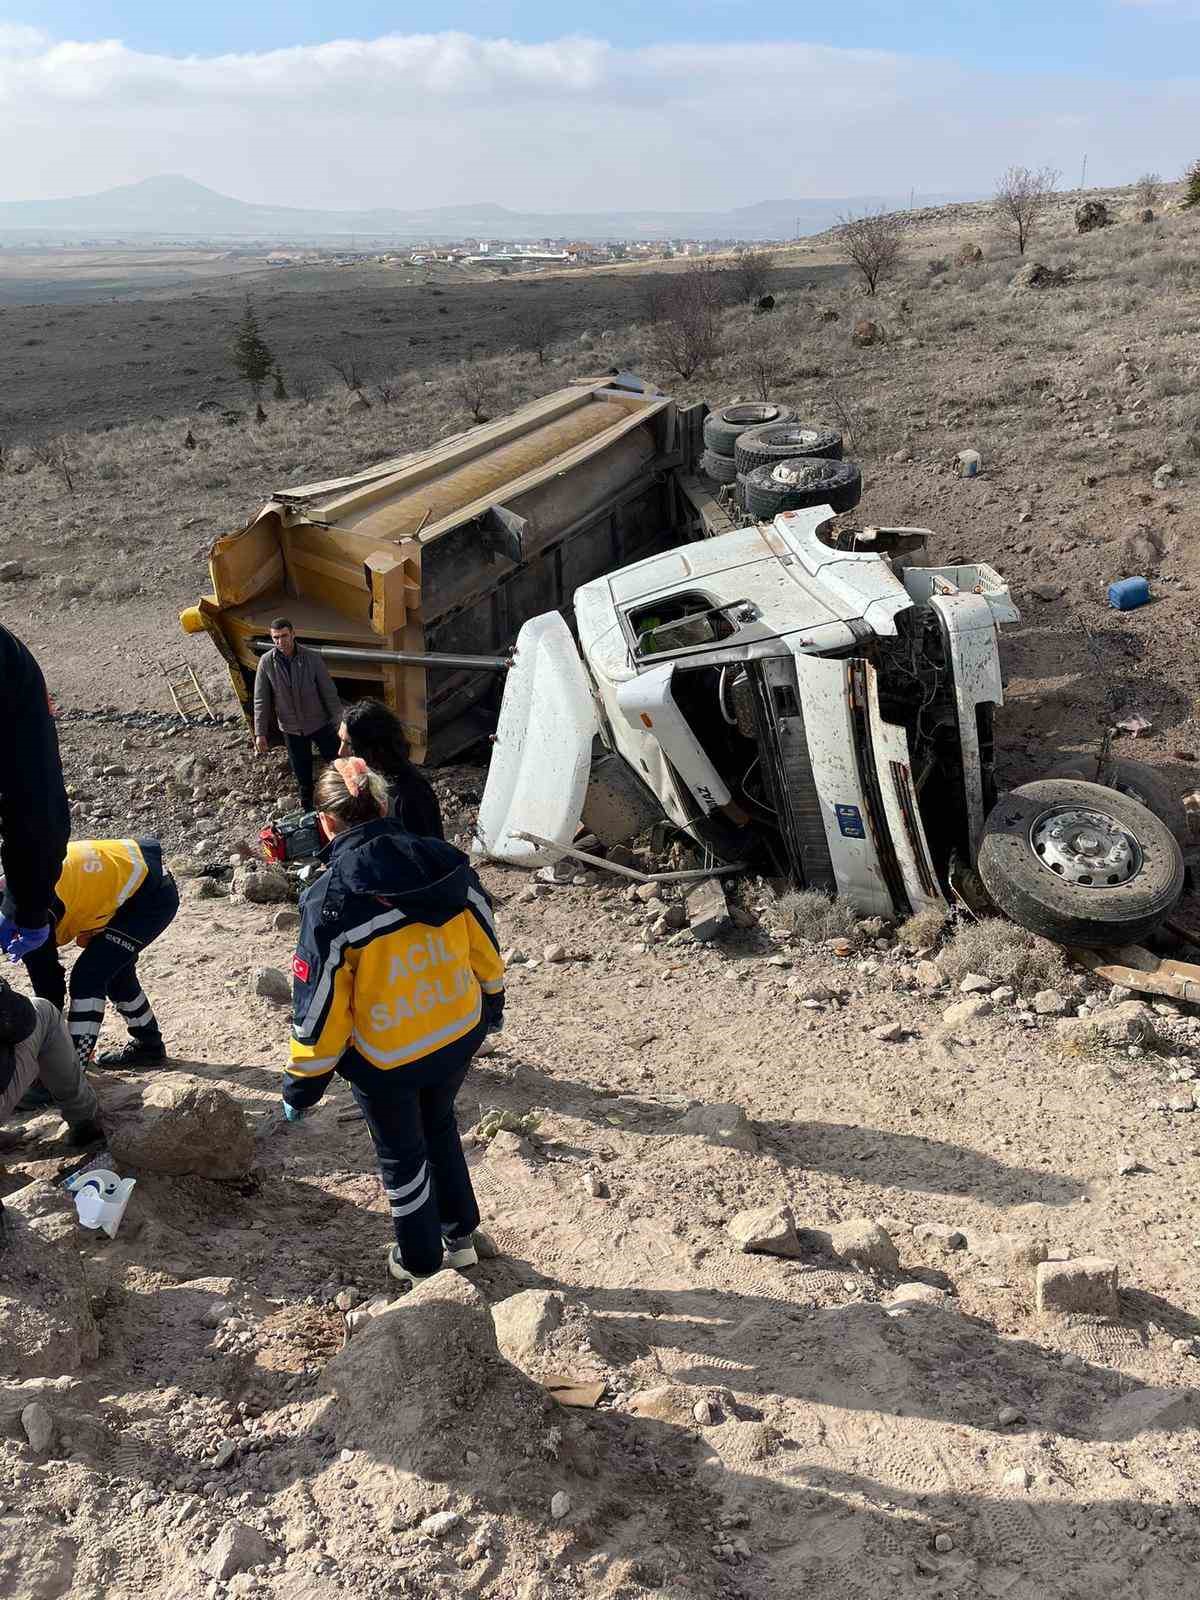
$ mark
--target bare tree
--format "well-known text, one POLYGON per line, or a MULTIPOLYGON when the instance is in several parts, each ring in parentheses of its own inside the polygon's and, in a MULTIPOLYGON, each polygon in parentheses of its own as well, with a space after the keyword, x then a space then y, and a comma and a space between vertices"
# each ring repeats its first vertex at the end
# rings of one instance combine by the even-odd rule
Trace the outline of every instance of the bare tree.
POLYGON ((756 317, 749 319, 745 333, 738 341, 738 353, 742 357, 754 391, 759 399, 766 401, 777 391, 790 368, 789 351, 776 319, 756 317))
POLYGON ((654 356, 682 380, 687 380, 713 361, 721 351, 721 314, 725 296, 725 274, 715 270, 712 263, 699 261, 672 279, 670 293, 661 300, 652 340, 654 356))
POLYGON ((31 454, 36 462, 60 481, 69 493, 75 493, 74 475, 76 464, 72 448, 66 436, 59 435, 30 447, 31 454))
POLYGON ((481 423, 488 420, 488 412, 493 400, 495 386, 492 372, 481 363, 473 360, 464 360, 453 370, 452 391, 463 406, 469 411, 474 422, 481 423))
POLYGON ((517 347, 536 355, 539 367, 544 365, 546 351, 553 342, 558 332, 557 320, 549 307, 536 300, 523 308, 511 321, 517 347))
POLYGON ((347 348, 327 360, 329 366, 351 392, 356 392, 362 389, 366 382, 369 374, 365 364, 360 366, 360 359, 355 352, 347 348))
POLYGON ((1160 204, 1163 192, 1163 180, 1159 173, 1149 170, 1138 178, 1135 185, 1135 193, 1139 207, 1146 209, 1154 209, 1160 204))
POLYGON ((306 369, 301 369, 293 373, 291 378, 292 392, 297 399, 303 403, 308 404, 313 399, 316 391, 316 385, 312 373, 306 369))
POLYGON ((868 295, 874 296, 879 283, 894 274, 902 258, 909 218, 903 213, 879 210, 856 216, 851 214, 840 217, 835 236, 844 256, 863 279, 868 295))
POLYGON ((1027 245, 1052 203, 1060 174, 1049 166, 1036 170, 1013 166, 1005 172, 999 181, 993 202, 1000 217, 1001 226, 1017 244, 1018 252, 1023 255, 1027 245))
POLYGON ((774 258, 770 252, 752 247, 744 247, 736 252, 733 258, 730 273, 736 285, 738 299, 744 302, 756 301, 768 291, 774 269, 774 258))

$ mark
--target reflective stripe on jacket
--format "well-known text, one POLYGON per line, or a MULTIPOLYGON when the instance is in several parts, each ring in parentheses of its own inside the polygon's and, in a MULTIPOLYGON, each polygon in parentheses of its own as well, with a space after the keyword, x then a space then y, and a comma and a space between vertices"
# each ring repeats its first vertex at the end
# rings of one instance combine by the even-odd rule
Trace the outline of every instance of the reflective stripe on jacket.
POLYGON ((329 870, 303 895, 301 934, 293 967, 294 1016, 289 1077, 328 1076, 351 1047, 373 1068, 387 1073, 426 1059, 475 1031, 485 1007, 500 1009, 504 974, 489 900, 464 854, 440 841, 412 836, 392 818, 383 818, 337 836, 329 850, 329 870))
POLYGON ((63 869, 55 889, 55 895, 62 908, 55 929, 55 941, 59 948, 71 942, 81 933, 97 931, 105 926, 120 907, 124 905, 146 880, 149 869, 139 842, 131 839, 73 841, 69 843, 63 869))

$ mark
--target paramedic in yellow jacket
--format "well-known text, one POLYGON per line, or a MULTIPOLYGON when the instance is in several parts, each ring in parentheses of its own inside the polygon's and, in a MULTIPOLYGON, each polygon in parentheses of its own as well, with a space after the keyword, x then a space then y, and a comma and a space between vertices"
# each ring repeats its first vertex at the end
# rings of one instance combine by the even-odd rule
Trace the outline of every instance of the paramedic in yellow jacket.
POLYGON ((173 921, 179 906, 178 888, 164 866, 160 842, 150 839, 71 841, 50 909, 54 938, 24 958, 35 993, 65 1010, 69 1029, 80 1063, 91 1064, 108 999, 113 1001, 131 1036, 123 1048, 105 1053, 96 1064, 126 1068, 163 1063, 165 1050, 157 1020, 136 972, 139 955, 173 921), (68 1009, 63 1006, 69 988, 58 951, 74 941, 83 947, 70 972, 68 1009))
POLYGON ((294 1122, 321 1098, 335 1070, 350 1083, 375 1146, 397 1239, 389 1254, 389 1273, 409 1288, 448 1264, 459 1268, 476 1263, 473 1235, 480 1219, 455 1119, 454 1100, 484 1035, 502 1026, 503 973, 489 899, 464 854, 440 840, 413 835, 391 816, 387 784, 356 757, 335 760, 317 780, 315 802, 327 846, 328 870, 303 894, 298 948, 293 964, 293 1039, 283 1092, 285 1117, 294 1122))

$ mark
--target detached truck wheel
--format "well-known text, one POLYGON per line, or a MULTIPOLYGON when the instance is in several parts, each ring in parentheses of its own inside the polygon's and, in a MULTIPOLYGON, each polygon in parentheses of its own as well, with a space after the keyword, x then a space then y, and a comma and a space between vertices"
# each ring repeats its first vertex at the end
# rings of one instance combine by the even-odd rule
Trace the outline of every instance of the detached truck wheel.
POLYGON ((992 900, 1013 922, 1058 943, 1094 948, 1137 943, 1161 924, 1177 903, 1184 885, 1184 864, 1179 845, 1168 826, 1137 800, 1101 785, 1070 779, 1045 779, 1019 787, 1000 799, 986 820, 977 860, 978 872, 992 900))
POLYGON ((1045 775, 1049 778, 1064 778, 1096 783, 1137 800, 1168 826, 1182 846, 1191 844, 1192 836, 1182 802, 1169 782, 1155 768, 1144 762, 1111 756, 1102 762, 1093 756, 1072 757, 1058 764, 1045 775))
POLYGON ((738 437, 734 453, 738 471, 748 473, 755 467, 804 457, 840 460, 843 454, 843 440, 841 434, 833 430, 809 427, 795 421, 788 423, 763 425, 748 429, 738 437))
POLYGON ((761 402, 740 402, 721 407, 709 413, 703 423, 703 440, 708 450, 720 456, 733 457, 737 438, 749 428, 770 423, 790 422, 794 413, 788 406, 769 401, 761 402))
POLYGON ((739 472, 737 480, 745 509, 760 520, 770 520, 779 512, 826 504, 836 513, 846 512, 859 503, 862 491, 861 471, 855 463, 815 458, 801 458, 757 467, 748 472, 739 472))

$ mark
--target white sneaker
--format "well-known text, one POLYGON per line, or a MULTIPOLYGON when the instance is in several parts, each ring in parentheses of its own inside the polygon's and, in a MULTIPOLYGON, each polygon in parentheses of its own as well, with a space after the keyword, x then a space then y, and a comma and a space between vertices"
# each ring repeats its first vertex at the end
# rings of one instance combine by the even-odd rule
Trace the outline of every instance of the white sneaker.
POLYGON ((420 1275, 411 1272, 403 1265, 398 1245, 393 1245, 389 1251, 388 1258, 388 1270, 390 1277, 398 1282, 406 1292, 415 1286, 428 1280, 434 1274, 420 1275))
POLYGON ((457 1238, 443 1237, 445 1256, 445 1266, 456 1269, 463 1269, 478 1264, 479 1258, 473 1234, 467 1234, 457 1238))

